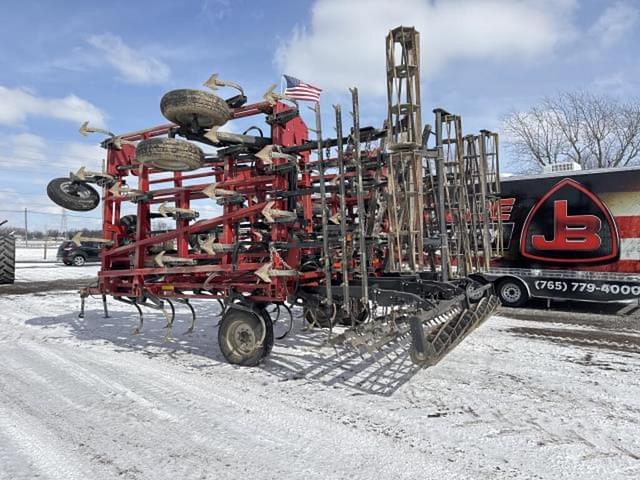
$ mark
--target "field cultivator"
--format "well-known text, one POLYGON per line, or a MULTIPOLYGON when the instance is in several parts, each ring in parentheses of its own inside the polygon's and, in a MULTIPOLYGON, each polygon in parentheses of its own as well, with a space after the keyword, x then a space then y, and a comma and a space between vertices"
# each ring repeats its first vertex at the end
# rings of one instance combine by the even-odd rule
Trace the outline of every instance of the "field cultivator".
MULTIPOLYGON (((382 128, 360 126, 358 90, 351 89, 351 124, 345 134, 341 106, 334 106, 336 137, 324 138, 319 103, 313 107, 314 129, 307 127, 296 102, 269 89, 263 100, 249 104, 241 86, 212 76, 205 85, 211 88, 234 87, 240 93, 227 99, 199 90, 172 90, 161 99, 161 112, 171 123, 122 135, 111 135, 101 144, 108 151, 103 173, 81 170, 67 178, 53 180, 48 189, 52 200, 67 208, 82 210, 98 204, 99 196, 91 182, 102 188, 103 230, 103 248, 97 285, 81 292, 83 315, 85 298, 91 294, 102 295, 106 316, 108 296, 135 307, 143 319, 141 306, 164 311, 170 328, 175 314, 174 302, 183 302, 197 319, 190 300, 208 299, 220 302, 222 310, 217 339, 224 357, 233 364, 254 365, 270 352, 274 341, 274 320, 292 326, 291 306, 300 306, 308 327, 327 328, 327 343, 362 352, 374 352, 410 335, 410 358, 421 367, 436 364, 498 306, 490 286, 473 281, 473 274, 485 268, 492 257, 499 254, 500 224, 491 211, 499 195, 497 135, 487 131, 462 137, 460 117, 437 108, 434 127, 421 127, 419 34, 412 28, 398 27, 387 35, 388 116, 382 128), (220 128, 236 119, 255 119, 256 124, 240 135, 220 128), (216 148, 215 153, 204 153, 199 144, 216 148), (153 230, 160 219, 171 226, 153 230), (126 214, 126 206, 136 210, 126 214)), ((84 124, 81 133, 97 131, 84 124)))

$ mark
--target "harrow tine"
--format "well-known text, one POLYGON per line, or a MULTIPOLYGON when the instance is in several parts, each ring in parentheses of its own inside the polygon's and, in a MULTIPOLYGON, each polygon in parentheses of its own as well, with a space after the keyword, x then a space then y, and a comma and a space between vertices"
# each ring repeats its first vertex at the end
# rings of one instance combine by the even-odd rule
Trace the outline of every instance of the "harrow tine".
POLYGON ((196 315, 195 310, 191 304, 190 305, 189 299, 184 299, 181 303, 185 304, 190 310, 191 311, 192 319, 190 327, 186 330, 184 334, 189 334, 193 333, 195 327, 196 319, 196 315))
POLYGON ((164 316, 167 321, 165 328, 171 328, 175 319, 175 308, 173 304, 170 299, 165 299, 170 308, 170 313, 164 308, 164 304, 162 307, 162 311, 164 316))
POLYGON ((162 312, 165 317, 167 321, 165 328, 166 332, 163 338, 163 342, 167 342, 173 338, 172 333, 173 323, 175 319, 175 308, 173 304, 169 299, 165 299, 170 308, 170 314, 165 308, 163 303, 162 306, 162 312))
POLYGON ((78 315, 78 318, 84 318, 85 312, 85 302, 86 296, 82 294, 80 296, 81 302, 80 311, 78 315))
POLYGON ((220 311, 218 315, 221 319, 224 314, 226 309, 225 303, 220 299, 217 299, 218 302, 220 306, 220 311))
POLYGON ((110 318, 107 303, 107 296, 103 294, 102 296, 102 300, 104 313, 104 318, 110 318))
POLYGON ((139 316, 139 322, 138 326, 134 329, 133 334, 134 335, 140 335, 143 327, 144 319, 142 310, 135 299, 130 303, 137 309, 139 316))

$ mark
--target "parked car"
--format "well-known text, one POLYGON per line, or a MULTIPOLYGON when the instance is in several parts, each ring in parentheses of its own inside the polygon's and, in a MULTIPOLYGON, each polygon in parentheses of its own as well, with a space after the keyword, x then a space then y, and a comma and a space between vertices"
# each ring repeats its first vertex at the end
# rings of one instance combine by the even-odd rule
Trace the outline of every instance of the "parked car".
POLYGON ((57 254, 57 260, 64 263, 65 265, 82 266, 87 262, 94 262, 100 260, 101 244, 92 242, 83 242, 81 246, 76 245, 74 242, 69 240, 70 241, 65 241, 59 246, 57 254))

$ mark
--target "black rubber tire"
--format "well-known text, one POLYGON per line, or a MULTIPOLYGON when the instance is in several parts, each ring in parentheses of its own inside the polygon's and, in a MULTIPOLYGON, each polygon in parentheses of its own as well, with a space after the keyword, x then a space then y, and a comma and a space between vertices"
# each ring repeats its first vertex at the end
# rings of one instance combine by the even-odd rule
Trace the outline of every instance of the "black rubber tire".
POLYGON ((326 328, 330 328, 331 326, 336 324, 339 306, 333 303, 332 307, 324 307, 317 309, 311 309, 304 307, 303 312, 303 317, 307 323, 315 327, 326 328))
POLYGON ((231 111, 225 100, 215 95, 205 91, 186 89, 180 89, 168 92, 162 97, 160 107, 163 116, 172 122, 180 126, 191 127, 195 119, 198 126, 204 128, 210 128, 216 126, 223 126, 231 117, 231 111))
POLYGON ((264 353, 263 358, 269 355, 273 349, 274 343, 274 335, 273 322, 266 309, 260 309, 259 311, 264 320, 267 327, 267 330, 264 343, 265 349, 264 353))
POLYGON ((78 267, 84 266, 86 263, 86 258, 82 255, 75 255, 72 259, 71 265, 78 267))
POLYGON ((87 184, 82 182, 72 182, 69 178, 63 177, 51 180, 47 186, 47 195, 56 204, 66 209, 74 211, 90 211, 97 207, 100 201, 100 195, 94 188, 87 184))
POLYGON ((194 144, 186 141, 169 138, 154 138, 152 139, 140 141, 136 147, 136 158, 138 162, 149 165, 159 170, 174 171, 187 171, 196 169, 201 167, 204 160, 204 155, 201 149, 194 144))
POLYGON ((369 317, 369 310, 363 307, 360 302, 355 299, 351 299, 350 305, 351 309, 350 315, 347 315, 342 308, 342 306, 340 306, 338 315, 340 324, 348 327, 360 325, 366 321, 369 317))
POLYGON ((496 288, 496 292, 502 304, 503 305, 509 307, 520 307, 527 303, 529 299, 529 295, 525 286, 521 281, 513 278, 506 278, 498 281, 496 288))
POLYGON ((15 280, 15 237, 8 235, 4 236, 0 236, 0 284, 13 284, 15 280))
POLYGON ((273 344, 273 331, 271 323, 263 316, 259 318, 260 312, 253 312, 231 307, 225 312, 218 328, 218 341, 219 347, 224 357, 229 363, 244 366, 256 366, 270 351, 273 344), (262 344, 258 344, 264 333, 264 340, 262 344), (263 332, 266 324, 267 331, 263 332))
POLYGON ((489 292, 487 290, 479 292, 478 289, 484 286, 487 282, 482 279, 476 278, 471 278, 466 287, 467 295, 471 303, 477 303, 483 298, 487 296, 489 292))
POLYGON ((120 218, 120 226, 124 228, 125 234, 131 235, 135 233, 137 228, 137 214, 129 214, 120 218))

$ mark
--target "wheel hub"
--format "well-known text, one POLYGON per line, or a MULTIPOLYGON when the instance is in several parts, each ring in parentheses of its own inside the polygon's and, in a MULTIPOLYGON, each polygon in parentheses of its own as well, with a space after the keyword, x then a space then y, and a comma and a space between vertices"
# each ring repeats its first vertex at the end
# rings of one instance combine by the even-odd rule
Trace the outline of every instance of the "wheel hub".
POLYGON ((255 349, 256 343, 256 338, 254 333, 250 326, 245 324, 242 324, 237 326, 233 334, 234 343, 238 351, 244 354, 248 354, 252 353, 255 349))
POLYGON ((521 297, 521 293, 520 289, 516 285, 510 284, 506 284, 502 290, 503 297, 507 300, 511 302, 517 302, 521 297))

